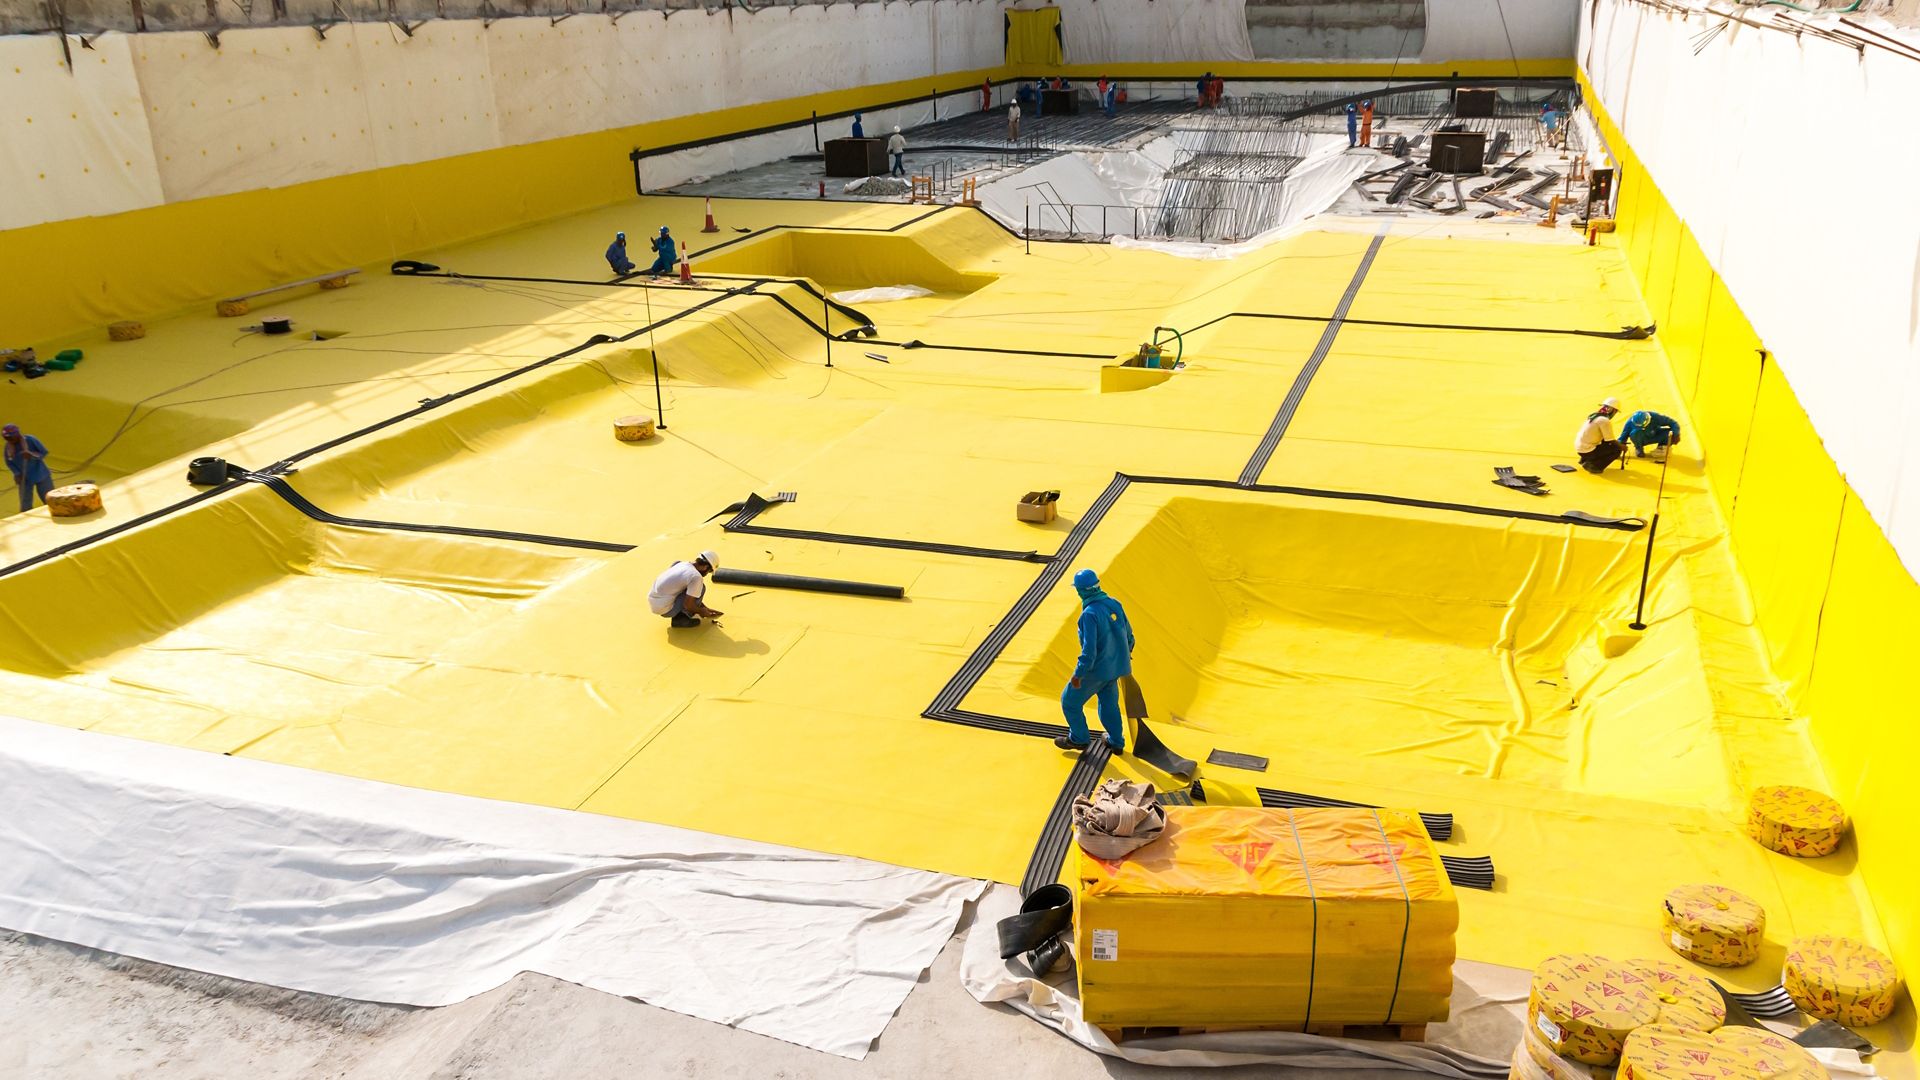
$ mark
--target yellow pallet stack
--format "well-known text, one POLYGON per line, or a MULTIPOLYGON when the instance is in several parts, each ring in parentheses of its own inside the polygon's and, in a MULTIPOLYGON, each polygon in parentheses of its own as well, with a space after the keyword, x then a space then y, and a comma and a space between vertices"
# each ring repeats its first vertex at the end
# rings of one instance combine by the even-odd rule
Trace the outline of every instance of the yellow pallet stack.
POLYGON ((1406 811, 1336 808, 1291 810, 1225 806, 1170 806, 1164 836, 1119 862, 1105 862, 1077 852, 1075 933, 1081 1001, 1086 1020, 1102 1026, 1319 1027, 1337 1025, 1420 1025, 1447 1019, 1458 914, 1453 888, 1417 815, 1406 811))

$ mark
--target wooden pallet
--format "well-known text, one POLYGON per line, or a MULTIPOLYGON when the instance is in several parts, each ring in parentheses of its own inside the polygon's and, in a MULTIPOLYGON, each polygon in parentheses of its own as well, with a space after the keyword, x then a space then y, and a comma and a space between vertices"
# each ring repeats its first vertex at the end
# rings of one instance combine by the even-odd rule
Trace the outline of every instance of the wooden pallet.
MULTIPOLYGON (((1117 1045, 1144 1039, 1204 1034, 1273 1031, 1303 1033, 1298 1024, 1271 1025, 1227 1024, 1221 1025, 1145 1026, 1102 1027, 1103 1032, 1117 1045)), ((1304 1033, 1323 1037, 1382 1041, 1425 1042, 1427 1024, 1312 1024, 1304 1033)))
POLYGON ((316 284, 326 290, 340 289, 348 286, 350 277, 360 272, 359 268, 347 268, 273 286, 216 301, 216 314, 222 317, 237 317, 249 313, 251 300, 286 290, 316 284))

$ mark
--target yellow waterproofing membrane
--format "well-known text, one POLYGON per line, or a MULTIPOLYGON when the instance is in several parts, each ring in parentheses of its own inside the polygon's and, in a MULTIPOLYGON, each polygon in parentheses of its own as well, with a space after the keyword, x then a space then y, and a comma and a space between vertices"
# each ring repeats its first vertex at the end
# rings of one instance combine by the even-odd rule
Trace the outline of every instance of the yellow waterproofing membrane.
POLYGON ((1056 8, 1044 8, 1036 10, 1009 10, 1004 13, 1005 35, 1005 60, 1008 65, 1038 65, 1057 66, 1063 62, 1060 32, 1061 12, 1056 8))
MULTIPOLYGON (((1202 779, 1455 815, 1445 854, 1492 856, 1497 887, 1460 890, 1459 955, 1525 969, 1556 953, 1662 954, 1661 900, 1678 885, 1707 880, 1749 895, 1769 913, 1760 959, 1723 977, 1741 991, 1775 985, 1785 941, 1812 934, 1879 934, 1850 863, 1785 859, 1743 837, 1739 818, 1753 786, 1825 783, 1771 665, 1796 657, 1756 638, 1712 471, 1683 443, 1667 476, 1644 635, 1629 632, 1647 534, 1563 517, 1650 518, 1660 470, 1641 460, 1599 476, 1553 472, 1592 405, 1610 394, 1700 427, 1658 341, 1599 336, 1649 320, 1622 248, 1493 224, 1334 221, 1225 261, 1081 244, 1024 244, 975 210, 716 199, 721 234, 701 237, 700 200, 651 197, 418 255, 458 276, 364 275, 348 289, 287 296, 290 338, 250 336, 205 311, 156 322, 138 343, 81 334, 85 365, 9 403, 65 470, 106 479, 104 514, 59 524, 37 512, 0 522, 0 609, 13 619, 0 693, 24 717, 430 789, 616 815, 1002 881, 1020 881, 1075 759, 1051 746, 1079 603, 1064 577, 1091 566, 1132 615, 1152 725, 1178 753, 1203 761, 1216 748, 1270 758, 1264 773, 1202 763, 1202 779), (714 585, 720 625, 671 632, 644 599, 662 568, 709 547, 730 567, 902 585, 904 601, 714 585), (616 228, 644 237, 665 223, 694 248, 695 286, 610 281, 600 253, 616 228), (1158 386, 1102 393, 1101 373, 1159 325, 1185 331, 1184 367, 1158 386), (182 473, 199 453, 276 471, 284 490, 242 480, 197 497, 182 473), (914 283, 934 290, 916 299, 830 310, 817 293, 914 283), (615 441, 613 419, 654 410, 656 361, 665 429, 649 443, 615 441), (1055 522, 1016 521, 1016 499, 1047 488, 1062 492, 1055 522), (1546 477, 1553 492, 1537 498, 1489 482, 1503 465, 1546 477), (732 503, 796 491, 731 533, 732 503)), ((1107 772, 1181 786, 1129 756, 1107 772)), ((1847 587, 1867 607, 1872 578, 1847 587)))
MULTIPOLYGON (((1835 797, 1849 817, 1853 836, 1832 859, 1859 864, 1894 960, 1906 971, 1920 970, 1920 867, 1911 856, 1913 826, 1920 821, 1920 791, 1900 765, 1920 754, 1920 733, 1908 719, 1910 643, 1920 638, 1920 586, 1833 462, 1781 370, 1683 221, 1587 85, 1587 97, 1622 171, 1618 236, 1657 319, 1675 379, 1693 415, 1719 509, 1750 593, 1750 605, 1737 617, 1762 635, 1771 665, 1787 694, 1790 715, 1810 732, 1825 783, 1810 785, 1835 797)), ((1794 364, 1819 363, 1818 358, 1794 357, 1794 364)))

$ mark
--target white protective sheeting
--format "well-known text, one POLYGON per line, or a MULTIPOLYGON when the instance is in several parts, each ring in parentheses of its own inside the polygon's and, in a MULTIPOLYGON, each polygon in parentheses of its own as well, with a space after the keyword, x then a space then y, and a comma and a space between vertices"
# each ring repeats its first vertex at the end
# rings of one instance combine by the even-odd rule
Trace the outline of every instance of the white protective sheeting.
POLYGON ((446 1005, 493 988, 522 971, 536 972, 846 1057, 860 1059, 950 935, 981 882, 589 814, 435 793, 0 717, 0 927, 222 976, 352 999, 423 1005, 446 1005))
POLYGON ((1430 63, 1514 58, 1525 59, 1566 59, 1574 56, 1580 0, 1427 0, 1427 25, 1420 61, 1430 63))
POLYGON ((69 74, 58 39, 48 36, 0 36, 0 117, 6 124, 5 149, 0 162, 0 230, 64 217, 102 214, 159 203, 163 194, 128 37, 108 34, 96 40, 92 51, 73 46, 74 68, 69 74))
POLYGON ((1584 22, 1580 56, 1602 103, 1773 355, 1832 456, 1910 568, 1920 568, 1920 204, 1902 192, 1899 179, 1920 175, 1920 143, 1906 136, 1920 91, 1920 64, 1879 48, 1854 49, 1813 37, 1735 25, 1696 51, 1695 39, 1723 20, 1718 16, 1680 16, 1617 0, 1598 0, 1590 29, 1584 22))
POLYGON ((1065 61, 1070 64, 1144 62, 1215 62, 1255 60, 1245 13, 1245 0, 1059 0, 1065 61))
POLYGON ((306 27, 235 28, 223 32, 217 49, 199 32, 102 35, 89 51, 75 48, 75 73, 67 73, 56 39, 0 38, 9 116, 17 103, 33 123, 19 123, 0 162, 0 229, 276 186, 832 91, 903 82, 931 94, 940 74, 997 67, 1004 57, 1000 12, 981 0, 916 0, 905 3, 742 7, 626 12, 617 22, 604 14, 578 14, 565 19, 429 20, 408 36, 387 22, 335 26, 322 40, 306 27))
POLYGON ((831 295, 835 301, 848 304, 889 302, 932 295, 932 291, 921 286, 907 285, 905 286, 885 286, 839 292, 831 295))

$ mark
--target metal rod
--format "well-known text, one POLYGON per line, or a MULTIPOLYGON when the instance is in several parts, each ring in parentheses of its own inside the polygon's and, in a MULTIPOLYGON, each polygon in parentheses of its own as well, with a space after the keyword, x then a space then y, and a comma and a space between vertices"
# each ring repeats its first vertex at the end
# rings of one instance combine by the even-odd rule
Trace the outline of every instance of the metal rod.
POLYGON ((831 345, 833 338, 830 325, 831 304, 823 285, 821 292, 823 304, 823 328, 826 344, 826 367, 830 369, 832 365, 831 345))
POLYGON ((647 313, 649 345, 649 350, 656 395, 656 412, 658 419, 657 426, 661 431, 667 428, 664 412, 659 375, 657 348, 654 333, 654 322, 651 310, 651 293, 652 285, 645 285, 643 289, 647 313))
POLYGON ((1671 442, 1667 442, 1663 450, 1661 471, 1654 512, 1649 527, 1642 577, 1635 619, 1629 626, 1636 631, 1643 631, 1648 627, 1644 622, 1644 606, 1647 594, 1653 545, 1660 519, 1660 502, 1664 493, 1664 484, 1671 455, 1671 442))

